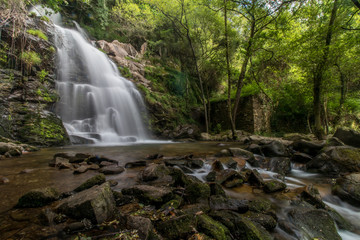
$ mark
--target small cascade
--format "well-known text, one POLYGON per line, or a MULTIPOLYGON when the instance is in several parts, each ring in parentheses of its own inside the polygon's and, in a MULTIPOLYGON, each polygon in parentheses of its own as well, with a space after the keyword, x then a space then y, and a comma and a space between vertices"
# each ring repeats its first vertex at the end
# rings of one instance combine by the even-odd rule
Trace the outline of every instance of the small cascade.
POLYGON ((145 109, 141 95, 136 88, 134 84, 121 76, 115 64, 103 53, 90 44, 81 33, 77 31, 56 26, 57 34, 56 45, 58 49, 58 61, 57 65, 58 73, 57 90, 60 96, 60 101, 57 103, 56 110, 61 117, 73 143, 101 143, 132 142, 143 141, 147 139, 147 133, 142 121, 142 113, 140 109, 145 109))

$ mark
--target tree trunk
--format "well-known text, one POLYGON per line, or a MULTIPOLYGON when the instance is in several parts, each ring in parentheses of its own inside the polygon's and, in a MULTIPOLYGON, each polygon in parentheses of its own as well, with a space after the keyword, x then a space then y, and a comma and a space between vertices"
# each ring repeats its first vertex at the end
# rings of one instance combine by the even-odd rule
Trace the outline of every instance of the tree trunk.
POLYGON ((231 75, 230 68, 229 49, 228 33, 227 24, 227 0, 224 0, 224 13, 225 31, 226 51, 226 60, 227 74, 228 88, 228 92, 227 107, 229 120, 231 125, 231 129, 233 141, 234 140, 236 139, 235 129, 236 130, 235 122, 233 121, 232 114, 231 95, 231 75))
POLYGON ((242 88, 244 83, 245 76, 248 64, 249 61, 252 54, 252 44, 255 33, 255 19, 252 19, 251 24, 250 34, 247 47, 246 50, 245 58, 242 65, 241 70, 237 84, 236 98, 235 100, 233 112, 233 116, 232 114, 234 125, 236 122, 236 117, 240 100, 242 88))
POLYGON ((206 129, 206 133, 210 132, 209 131, 209 126, 207 109, 206 100, 204 90, 203 83, 200 72, 194 47, 190 36, 189 29, 186 29, 187 35, 187 39, 188 41, 192 52, 193 60, 194 61, 197 74, 199 82, 201 92, 201 96, 204 109, 205 125, 206 129))
POLYGON ((324 139, 324 130, 321 123, 321 92, 323 77, 327 63, 329 54, 335 20, 338 7, 338 0, 335 0, 334 3, 330 18, 329 25, 327 33, 323 56, 316 69, 314 75, 314 84, 313 88, 314 100, 313 105, 314 103, 314 132, 315 136, 319 139, 324 139))

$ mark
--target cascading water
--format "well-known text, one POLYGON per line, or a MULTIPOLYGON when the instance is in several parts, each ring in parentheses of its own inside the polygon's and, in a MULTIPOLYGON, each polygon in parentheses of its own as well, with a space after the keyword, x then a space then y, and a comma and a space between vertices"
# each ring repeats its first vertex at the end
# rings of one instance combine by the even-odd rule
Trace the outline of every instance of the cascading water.
POLYGON ((75 143, 108 143, 131 142, 143 141, 147 139, 147 132, 142 121, 142 117, 145 108, 141 95, 135 87, 134 84, 121 76, 115 64, 103 53, 90 44, 85 33, 75 21, 74 23, 77 31, 65 28, 59 26, 61 22, 61 18, 60 14, 54 14, 51 9, 42 8, 41 6, 37 6, 30 10, 38 15, 44 15, 50 13, 50 18, 55 25, 56 31, 57 63, 57 90, 60 96, 60 100, 56 106, 56 111, 61 117, 72 142, 75 143))
POLYGON ((139 109, 144 106, 141 95, 135 87, 133 83, 120 76, 116 66, 109 59, 106 55, 93 46, 77 31, 56 26, 57 32, 57 36, 56 45, 58 49, 58 75, 57 88, 60 98, 56 108, 57 113, 61 116, 65 126, 73 142, 95 142, 104 142, 108 143, 141 141, 147 139, 147 133, 142 121, 142 116, 139 109))

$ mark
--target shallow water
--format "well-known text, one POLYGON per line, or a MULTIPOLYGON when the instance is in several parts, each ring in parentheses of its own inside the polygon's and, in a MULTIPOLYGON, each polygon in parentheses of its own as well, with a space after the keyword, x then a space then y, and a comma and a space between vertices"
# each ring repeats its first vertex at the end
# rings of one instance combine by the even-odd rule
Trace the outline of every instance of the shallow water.
MULTIPOLYGON (((60 192, 70 191, 92 176, 98 173, 91 170, 85 173, 78 175, 74 175, 71 170, 66 169, 60 170, 48 166, 48 163, 52 158, 54 154, 59 152, 76 153, 89 153, 113 159, 118 161, 120 166, 125 166, 126 163, 145 159, 147 155, 158 153, 167 156, 180 156, 190 154, 194 154, 195 157, 200 157, 210 162, 213 155, 223 149, 231 147, 243 147, 235 143, 224 143, 206 142, 190 143, 148 142, 148 143, 114 146, 97 146, 93 145, 75 146, 42 149, 37 152, 23 154, 20 158, 0 159, 0 175, 7 178, 11 181, 6 184, 0 185, 1 198, 0 203, 0 215, 12 208, 16 203, 19 197, 32 189, 49 186, 56 187, 60 192), (20 173, 25 170, 26 173, 20 173)), ((342 238, 350 240, 360 239, 360 209, 344 202, 331 194, 331 184, 334 180, 323 176, 319 174, 308 173, 301 170, 301 167, 293 166, 295 168, 285 179, 288 186, 289 192, 284 194, 266 194, 261 191, 256 191, 250 186, 245 184, 240 187, 232 189, 225 189, 228 195, 234 198, 245 199, 266 198, 273 202, 277 209, 278 218, 286 220, 287 212, 290 208, 288 199, 292 198, 297 194, 296 190, 311 183, 318 188, 326 204, 340 213, 346 219, 355 225, 358 232, 354 233, 345 231, 338 231, 342 238)), ((119 184, 114 188, 118 190, 135 184, 137 179, 137 174, 143 168, 126 169, 124 173, 117 175, 107 176, 108 180, 116 180, 119 184)), ((193 175, 201 179, 210 171, 210 164, 205 164, 203 168, 194 171, 193 175)), ((270 172, 263 169, 258 169, 265 180, 279 177, 276 173, 270 172)), ((274 230, 286 237, 286 235, 279 227, 274 230)), ((288 239, 292 239, 290 235, 288 239)))

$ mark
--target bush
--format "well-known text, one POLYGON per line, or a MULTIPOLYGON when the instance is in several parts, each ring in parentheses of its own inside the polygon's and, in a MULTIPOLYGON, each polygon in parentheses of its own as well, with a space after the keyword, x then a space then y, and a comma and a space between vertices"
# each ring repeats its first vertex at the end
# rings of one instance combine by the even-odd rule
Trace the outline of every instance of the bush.
POLYGON ((25 51, 27 52, 22 52, 20 58, 29 68, 35 65, 39 65, 41 62, 42 61, 40 55, 33 51, 25 51))

